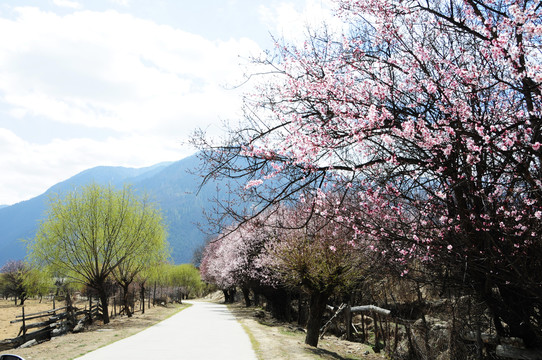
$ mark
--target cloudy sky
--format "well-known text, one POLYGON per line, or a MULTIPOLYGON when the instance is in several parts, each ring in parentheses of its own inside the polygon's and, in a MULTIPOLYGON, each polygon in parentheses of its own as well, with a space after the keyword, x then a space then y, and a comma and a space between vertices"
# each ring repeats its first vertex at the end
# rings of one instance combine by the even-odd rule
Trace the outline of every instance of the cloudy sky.
POLYGON ((0 0, 0 190, 0 204, 11 204, 37 196, 54 184, 93 166, 106 165, 141 167, 165 161, 178 160, 194 152, 185 142, 195 127, 207 128, 210 133, 217 132, 222 121, 238 119, 241 94, 248 86, 233 90, 241 81, 249 58, 273 47, 270 34, 290 39, 304 32, 306 24, 330 18, 330 6, 327 0, 0 0))

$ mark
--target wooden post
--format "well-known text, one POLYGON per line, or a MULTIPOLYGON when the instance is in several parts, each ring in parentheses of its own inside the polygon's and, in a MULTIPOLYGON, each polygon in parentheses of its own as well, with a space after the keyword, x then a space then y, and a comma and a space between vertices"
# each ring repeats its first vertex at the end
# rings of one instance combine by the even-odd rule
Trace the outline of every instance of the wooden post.
POLYGON ((92 323, 92 297, 93 296, 89 295, 89 311, 88 315, 89 319, 89 323, 92 323))
POLYGON ((22 308, 22 326, 23 334, 22 332, 23 340, 24 341, 26 342, 26 327, 25 318, 25 314, 24 305, 22 308))
POLYGON ((351 307, 349 303, 344 310, 344 315, 346 331, 346 340, 350 341, 352 337, 352 318, 351 307))
POLYGON ((363 313, 362 313, 361 317, 362 331, 362 342, 365 343, 367 339, 365 327, 365 317, 363 313))
POLYGON ((398 343, 399 342, 398 333, 399 331, 398 324, 396 321, 395 326, 394 341, 393 354, 394 356, 397 351, 398 343))
POLYGON ((380 333, 378 325, 378 315, 374 312, 372 312, 373 322, 373 328, 375 336, 375 346, 374 350, 377 354, 378 353, 380 352, 379 343, 380 337, 380 333))

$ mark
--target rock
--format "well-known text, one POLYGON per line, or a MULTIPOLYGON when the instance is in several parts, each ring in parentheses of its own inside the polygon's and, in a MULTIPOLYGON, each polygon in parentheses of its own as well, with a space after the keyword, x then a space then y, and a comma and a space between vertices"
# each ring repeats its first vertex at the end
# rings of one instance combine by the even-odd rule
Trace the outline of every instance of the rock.
POLYGON ((51 336, 59 336, 64 334, 68 332, 68 330, 67 326, 64 324, 56 328, 51 331, 51 336))
POLYGON ((434 317, 426 316, 426 317, 425 325, 423 319, 418 319, 414 324, 412 329, 414 335, 413 340, 416 346, 421 349, 425 348, 425 344, 424 339, 426 335, 429 340, 429 344, 428 345, 431 353, 426 355, 431 358, 436 359, 446 359, 446 357, 439 357, 440 353, 445 353, 449 347, 450 333, 450 324, 447 322, 434 317))
POLYGON ((84 323, 79 322, 73 329, 72 331, 75 333, 81 332, 84 328, 84 323))
POLYGON ((74 327, 72 331, 75 333, 81 332, 84 328, 85 322, 86 319, 84 318, 80 320, 79 320, 75 327, 74 327))
POLYGON ((28 341, 20 346, 19 349, 28 348, 38 344, 38 342, 34 339, 29 341, 28 341))

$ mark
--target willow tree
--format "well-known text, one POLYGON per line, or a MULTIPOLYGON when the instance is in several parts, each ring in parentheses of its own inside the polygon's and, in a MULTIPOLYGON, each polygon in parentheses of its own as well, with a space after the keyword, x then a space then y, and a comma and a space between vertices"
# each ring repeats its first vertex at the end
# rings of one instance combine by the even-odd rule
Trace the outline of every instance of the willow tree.
POLYGON ((106 187, 95 184, 91 184, 62 196, 57 196, 51 199, 46 219, 41 223, 36 235, 29 245, 29 252, 31 260, 41 265, 50 267, 63 276, 92 288, 98 293, 102 309, 103 323, 109 323, 108 306, 108 281, 115 271, 127 267, 129 263, 136 263, 153 254, 163 253, 166 244, 163 220, 158 210, 144 197, 138 197, 130 187, 126 186, 121 190, 117 190, 111 186, 106 187))
POLYGON ((129 292, 129 287, 136 279, 140 281, 140 285, 143 286, 147 275, 145 270, 158 265, 166 261, 168 257, 168 253, 169 249, 166 242, 166 233, 160 213, 151 209, 151 211, 144 211, 148 204, 144 201, 139 209, 139 213, 135 216, 133 225, 126 227, 132 232, 133 240, 138 242, 134 249, 134 253, 127 255, 123 253, 117 254, 117 256, 124 257, 119 263, 113 270, 112 274, 116 282, 122 289, 122 305, 126 315, 131 318, 132 314, 130 309, 129 292), (138 230, 134 234, 134 226, 138 230))

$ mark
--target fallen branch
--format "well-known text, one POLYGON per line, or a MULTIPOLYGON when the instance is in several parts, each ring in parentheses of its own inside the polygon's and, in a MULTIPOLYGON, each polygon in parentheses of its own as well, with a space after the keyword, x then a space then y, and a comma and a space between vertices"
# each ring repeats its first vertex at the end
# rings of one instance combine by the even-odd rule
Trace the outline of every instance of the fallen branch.
POLYGON ((496 348, 496 355, 505 358, 514 359, 533 360, 542 359, 542 349, 523 349, 510 346, 506 345, 498 345, 496 348))
POLYGON ((390 310, 385 309, 372 305, 365 305, 363 306, 359 306, 353 307, 349 310, 353 313, 356 312, 375 312, 382 315, 389 316, 391 312, 390 310))
POLYGON ((340 305, 338 309, 335 313, 320 330, 320 338, 323 338, 324 334, 328 327, 331 323, 338 315, 338 314, 348 305, 344 303, 340 305))

